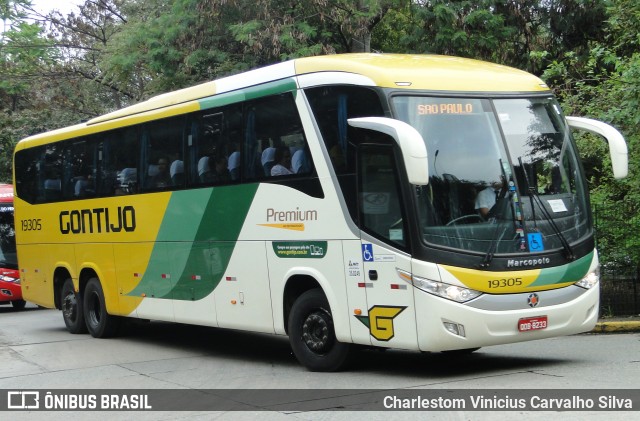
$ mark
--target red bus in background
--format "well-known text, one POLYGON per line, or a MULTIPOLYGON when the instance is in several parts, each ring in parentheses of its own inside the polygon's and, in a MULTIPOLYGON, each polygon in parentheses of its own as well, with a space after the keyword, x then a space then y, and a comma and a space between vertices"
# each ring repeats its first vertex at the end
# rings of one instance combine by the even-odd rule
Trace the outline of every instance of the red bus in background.
POLYGON ((22 294, 17 260, 15 236, 13 195, 13 186, 9 184, 0 184, 0 305, 11 303, 15 309, 20 309, 24 308, 26 303, 22 298, 22 294))

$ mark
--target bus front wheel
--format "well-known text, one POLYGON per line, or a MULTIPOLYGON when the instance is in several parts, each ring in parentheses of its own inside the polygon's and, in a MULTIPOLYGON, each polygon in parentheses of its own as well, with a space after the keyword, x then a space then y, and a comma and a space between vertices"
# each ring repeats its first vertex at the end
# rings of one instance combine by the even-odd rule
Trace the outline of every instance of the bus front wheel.
POLYGON ((100 282, 97 278, 91 278, 88 282, 84 292, 84 315, 89 333, 96 338, 104 338, 113 336, 117 332, 120 322, 120 318, 116 316, 112 316, 107 313, 104 295, 100 282))
POLYGON ((311 371, 320 371, 324 372, 339 371, 347 365, 352 352, 350 344, 341 343, 336 339, 333 321, 329 305, 324 293, 319 289, 312 289, 302 294, 294 303, 290 312, 288 322, 289 338, 292 349, 299 362, 311 371))
POLYGON ((73 282, 71 278, 67 278, 64 282, 61 291, 60 303, 64 321, 68 331, 73 334, 79 334, 87 332, 84 316, 83 308, 82 295, 75 292, 73 282))

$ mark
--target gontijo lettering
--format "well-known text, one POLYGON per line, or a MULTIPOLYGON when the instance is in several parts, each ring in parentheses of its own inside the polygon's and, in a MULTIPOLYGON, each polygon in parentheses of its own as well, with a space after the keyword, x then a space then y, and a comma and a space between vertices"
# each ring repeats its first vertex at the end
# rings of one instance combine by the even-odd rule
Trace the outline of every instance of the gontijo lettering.
POLYGON ((59 226, 61 234, 109 233, 110 232, 134 232, 136 228, 136 223, 135 210, 133 206, 123 206, 111 210, 108 208, 99 208, 61 211, 59 215, 59 226))

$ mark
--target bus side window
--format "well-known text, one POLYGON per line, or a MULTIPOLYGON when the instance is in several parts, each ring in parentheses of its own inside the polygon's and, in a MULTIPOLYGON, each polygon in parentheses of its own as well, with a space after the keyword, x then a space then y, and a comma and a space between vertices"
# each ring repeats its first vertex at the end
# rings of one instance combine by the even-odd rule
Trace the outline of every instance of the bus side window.
POLYGON ((281 176, 310 175, 313 171, 313 165, 299 115, 291 93, 285 93, 260 99, 252 102, 246 112, 246 122, 243 153, 243 178, 248 181, 281 176))
POLYGON ((97 143, 90 138, 82 138, 81 140, 72 142, 68 147, 65 157, 67 161, 65 164, 68 174, 65 174, 65 183, 66 187, 64 193, 65 199, 92 197, 96 195, 96 173, 97 153, 96 149, 97 143))
POLYGON ((197 185, 216 185, 227 184, 232 181, 240 181, 240 146, 242 139, 242 104, 232 104, 224 107, 204 110, 193 118, 189 124, 190 139, 188 143, 188 182, 190 186, 197 185))
POLYGON ((42 188, 44 195, 43 202, 54 202, 62 199, 62 179, 63 157, 63 148, 61 144, 49 144, 45 149, 43 160, 44 166, 44 178, 42 188))
POLYGON ((102 154, 100 175, 101 179, 100 188, 100 195, 103 196, 132 194, 137 192, 139 183, 139 177, 138 164, 140 161, 140 143, 139 130, 135 127, 131 127, 124 129, 120 129, 109 132, 105 135, 101 145, 102 149, 102 154))
POLYGON ((150 122, 145 124, 143 128, 143 148, 145 152, 143 166, 144 170, 143 177, 145 190, 149 191, 173 189, 184 187, 184 180, 183 141, 185 129, 185 117, 179 116, 150 122))

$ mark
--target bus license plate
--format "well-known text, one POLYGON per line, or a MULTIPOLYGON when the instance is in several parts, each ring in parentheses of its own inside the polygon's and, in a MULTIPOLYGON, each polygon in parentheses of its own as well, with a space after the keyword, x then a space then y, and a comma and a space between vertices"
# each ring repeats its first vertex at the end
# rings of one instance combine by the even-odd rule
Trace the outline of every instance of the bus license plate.
POLYGON ((541 330, 547 328, 547 316, 539 316, 535 317, 532 317, 520 319, 518 322, 518 330, 521 332, 536 330, 541 330))

